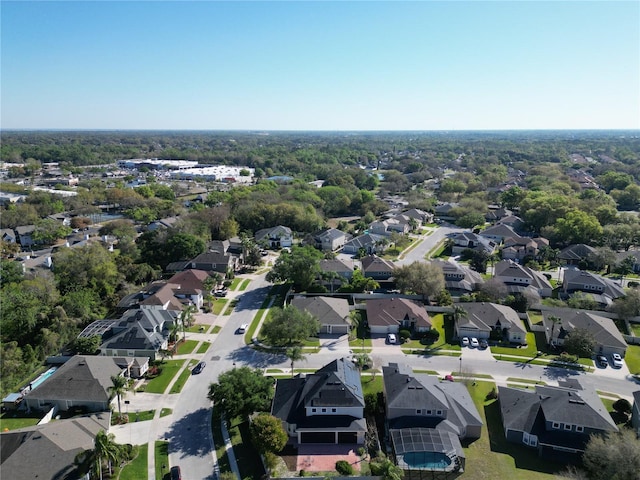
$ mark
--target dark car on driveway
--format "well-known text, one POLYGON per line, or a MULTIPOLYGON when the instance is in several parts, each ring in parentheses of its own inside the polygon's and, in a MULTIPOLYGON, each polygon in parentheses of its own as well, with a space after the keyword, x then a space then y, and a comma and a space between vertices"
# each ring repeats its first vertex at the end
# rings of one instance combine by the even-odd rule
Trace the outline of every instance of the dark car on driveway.
POLYGON ((596 359, 597 365, 602 368, 606 368, 608 365, 608 361, 606 357, 602 355, 598 355, 596 359))
POLYGON ((192 369, 192 374, 199 374, 205 367, 207 362, 201 361, 192 369))

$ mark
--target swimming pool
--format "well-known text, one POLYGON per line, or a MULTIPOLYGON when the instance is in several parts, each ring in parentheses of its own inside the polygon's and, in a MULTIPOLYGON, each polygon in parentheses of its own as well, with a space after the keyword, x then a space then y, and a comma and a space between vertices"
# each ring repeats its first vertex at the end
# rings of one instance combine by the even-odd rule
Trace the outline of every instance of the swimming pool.
POLYGON ((409 466, 416 469, 437 470, 444 470, 450 467, 452 460, 446 454, 438 452, 408 452, 403 455, 404 462, 409 466))
POLYGON ((30 383, 31 389, 34 389, 48 379, 57 369, 57 367, 52 367, 38 377, 33 381, 30 383))

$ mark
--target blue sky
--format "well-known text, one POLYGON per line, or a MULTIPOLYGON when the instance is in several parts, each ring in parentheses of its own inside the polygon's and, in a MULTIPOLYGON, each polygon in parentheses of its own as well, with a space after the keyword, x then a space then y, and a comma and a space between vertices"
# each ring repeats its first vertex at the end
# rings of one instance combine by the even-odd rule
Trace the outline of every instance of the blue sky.
POLYGON ((640 2, 634 1, 452 1, 267 2, 165 1, 1 2, 1 128, 319 130, 599 129, 640 128, 640 2))

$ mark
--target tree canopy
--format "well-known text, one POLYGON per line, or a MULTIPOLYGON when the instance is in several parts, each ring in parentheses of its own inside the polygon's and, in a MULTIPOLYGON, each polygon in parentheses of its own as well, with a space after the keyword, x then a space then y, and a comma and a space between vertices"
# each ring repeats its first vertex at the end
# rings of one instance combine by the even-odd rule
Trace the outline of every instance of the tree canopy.
POLYGON ((441 268, 435 264, 417 261, 409 265, 401 266, 394 268, 393 275, 396 281, 396 284, 402 292, 411 291, 423 296, 423 298, 435 297, 444 289, 445 285, 443 272, 441 268))
POLYGON ((246 418, 254 412, 268 411, 273 393, 273 382, 271 378, 265 377, 260 369, 252 369, 248 367, 240 367, 221 373, 217 383, 211 383, 209 387, 208 398, 213 401, 215 405, 223 411, 227 418, 241 417, 246 418))
POLYGON ((290 252, 283 251, 276 261, 273 267, 267 275, 266 279, 269 281, 280 281, 293 283, 294 287, 297 291, 305 291, 314 283, 320 272, 320 262, 323 258, 323 254, 318 250, 311 246, 293 246, 290 252))
POLYGON ((293 306, 289 305, 282 308, 272 308, 270 315, 270 319, 265 322, 261 330, 261 333, 267 342, 272 345, 283 346, 292 346, 298 344, 312 336, 317 335, 321 326, 316 318, 305 310, 301 310, 293 306))

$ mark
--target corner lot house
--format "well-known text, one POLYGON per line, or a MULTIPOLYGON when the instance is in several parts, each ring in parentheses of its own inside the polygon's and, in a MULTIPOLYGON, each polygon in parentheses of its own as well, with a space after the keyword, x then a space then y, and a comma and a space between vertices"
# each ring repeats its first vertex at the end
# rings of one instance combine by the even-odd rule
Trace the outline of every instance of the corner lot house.
POLYGON ((393 297, 394 298, 383 298, 367 300, 366 302, 367 322, 370 328, 372 334, 383 334, 393 333, 397 334, 400 328, 405 328, 417 332, 425 332, 431 329, 432 323, 424 306, 422 306, 411 300, 393 297))
POLYGON ((560 382, 558 387, 535 385, 535 391, 500 386, 498 396, 505 435, 508 441, 537 449, 539 456, 559 461, 570 461, 583 452, 590 435, 617 432, 618 429, 604 405, 593 388, 582 385, 576 378, 560 382))
POLYGON ((542 311, 546 338, 548 343, 560 347, 576 328, 587 330, 592 333, 596 341, 594 353, 606 355, 617 353, 624 357, 628 345, 612 319, 601 316, 594 313, 571 309, 563 308, 559 309, 546 309, 542 311), (560 318, 554 325, 551 317, 560 318))
POLYGON ((27 408, 35 410, 47 410, 52 406, 63 412, 75 407, 84 407, 88 412, 108 411, 112 396, 108 389, 112 384, 111 377, 123 375, 123 369, 114 358, 106 358, 102 356, 84 356, 78 355, 71 358, 54 372, 47 380, 25 395, 23 402, 27 408))
POLYGON ((522 344, 526 343, 526 330, 522 321, 514 310, 507 306, 487 302, 475 303, 465 302, 457 304, 467 313, 464 315, 460 315, 455 324, 455 330, 457 338, 466 337, 473 337, 486 339, 491 338, 503 340, 512 343, 522 344))
POLYGON ((332 362, 312 374, 300 375, 290 379, 277 379, 271 414, 280 419, 293 444, 363 444, 367 428, 364 416, 364 397, 358 370, 351 361, 343 358, 332 362))
POLYGON ((350 311, 349 304, 346 299, 320 296, 310 297, 297 296, 291 301, 291 305, 301 310, 306 311, 318 319, 320 323, 320 333, 333 334, 347 334, 351 326, 350 311))
POLYGON ((438 266, 442 269, 445 281, 445 288, 453 295, 457 295, 470 293, 478 289, 484 282, 481 275, 464 265, 451 261, 433 260, 431 263, 438 266))
POLYGON ((453 478, 446 475, 465 472, 465 456, 460 440, 480 438, 483 421, 463 383, 442 382, 436 377, 423 374, 414 374, 409 366, 395 363, 391 363, 383 368, 384 390, 388 426, 393 448, 398 465, 405 471, 405 478, 453 478))

